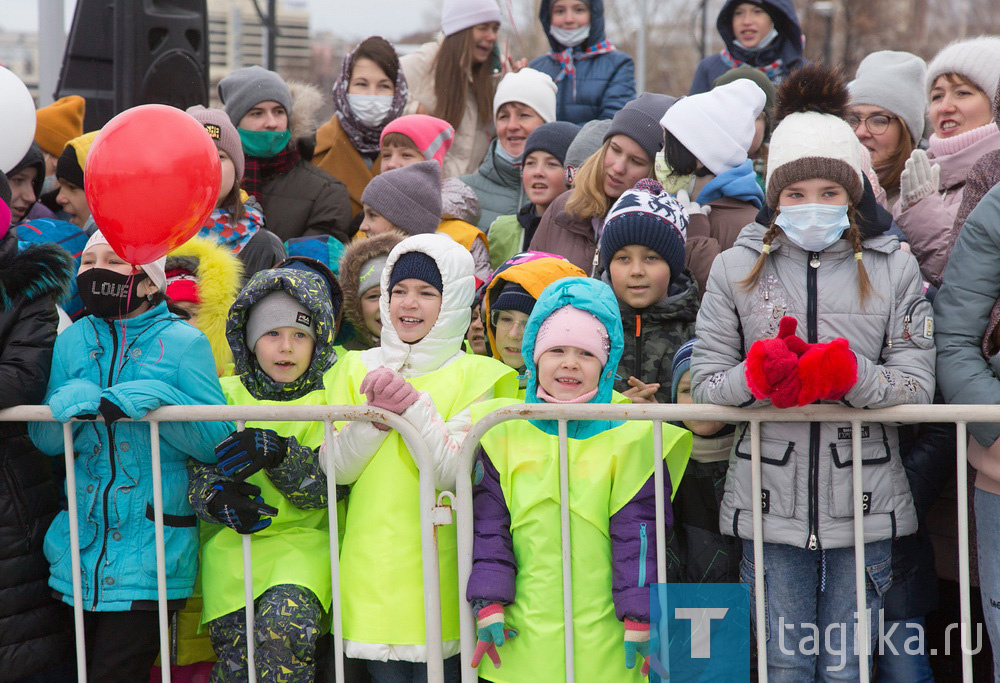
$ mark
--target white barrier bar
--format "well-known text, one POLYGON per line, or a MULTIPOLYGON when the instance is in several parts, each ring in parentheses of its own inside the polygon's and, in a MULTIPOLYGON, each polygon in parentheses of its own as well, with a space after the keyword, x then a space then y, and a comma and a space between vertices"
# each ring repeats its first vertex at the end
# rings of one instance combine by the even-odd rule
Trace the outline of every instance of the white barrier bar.
POLYGON ((755 420, 750 422, 751 444, 751 455, 752 507, 754 570, 755 617, 757 626, 756 633, 758 664, 758 673, 761 681, 767 681, 767 635, 769 626, 765 599, 765 573, 763 539, 763 518, 762 483, 760 435, 761 423, 755 420))
MULTIPOLYGON (((696 405, 659 405, 655 406, 611 405, 560 406, 552 405, 521 405, 496 411, 475 424, 467 435, 460 458, 456 500, 461 601, 463 681, 476 681, 476 672, 468 666, 475 640, 474 621, 463 594, 471 569, 472 547, 471 466, 480 438, 494 425, 509 419, 633 419, 676 422, 687 419, 733 422, 750 422, 752 476, 759 488, 760 422, 902 423, 951 422, 958 424, 958 493, 960 584, 963 631, 963 681, 971 682, 971 617, 969 607, 968 549, 965 428, 968 422, 1000 422, 1000 406, 938 405, 903 406, 869 411, 826 405, 784 410, 770 409, 749 410, 722 406, 696 405)), ((378 420, 398 430, 413 455, 421 475, 421 524, 425 598, 425 621, 428 637, 428 683, 442 681, 440 593, 438 581, 429 582, 430 575, 437 576, 437 548, 430 512, 435 500, 430 457, 413 426, 393 414, 363 406, 174 406, 151 411, 146 421, 286 420, 291 421, 378 420)), ((67 467, 67 492, 74 581, 74 607, 77 629, 78 680, 86 681, 78 521, 71 424, 64 425, 64 444, 67 467)), ((46 406, 21 406, 0 411, 0 421, 51 421, 51 413, 46 406)), ((758 568, 762 568, 762 515, 757 516, 762 500, 754 495, 754 555, 758 568)), ((755 579, 758 589, 758 622, 762 623, 763 572, 758 571, 755 579)), ((760 648, 759 668, 762 680, 766 680, 766 650, 760 648)), ((766 631, 758 629, 758 646, 766 631)), ((658 578, 662 560, 658 555, 658 578)), ((339 613, 339 601, 333 608, 339 613)))
POLYGON ((664 511, 666 491, 664 479, 662 425, 661 421, 655 420, 653 424, 654 430, 653 434, 654 444, 654 489, 656 510, 655 523, 655 535, 657 547, 657 583, 666 583, 667 579, 665 515, 664 511))
POLYGON ((84 621, 83 617, 83 599, 81 569, 81 552, 79 538, 78 504, 76 492, 75 459, 73 444, 72 423, 63 423, 64 447, 64 459, 66 471, 67 496, 69 524, 73 595, 73 609, 74 613, 77 667, 79 683, 87 683, 87 674, 84 621))
MULTIPOLYGON (((866 577, 864 523, 862 430, 862 422, 855 419, 852 423, 852 475, 855 574, 856 605, 857 613, 856 634, 858 641, 860 683, 868 683, 870 676, 869 654, 870 626, 868 619, 866 593, 866 577)), ((845 641, 843 647, 848 647, 845 641)))
MULTIPOLYGON (((437 541, 431 514, 437 500, 434 485, 432 459, 416 428, 396 414, 368 406, 287 406, 265 405, 248 406, 204 405, 200 406, 167 406, 149 412, 142 421, 152 422, 267 421, 331 422, 336 421, 377 421, 386 424, 399 433, 418 467, 420 479, 420 505, 426 644, 428 653, 427 672, 428 683, 443 683, 442 626, 437 541)), ((64 450, 74 592, 78 673, 79 683, 86 683, 86 656, 83 621, 83 605, 77 500, 72 428, 73 422, 64 424, 64 450)), ((53 421, 49 406, 18 406, 0 411, 0 422, 53 421)), ((165 562, 162 541, 162 483, 158 473, 152 482, 160 501, 159 520, 156 524, 160 540, 158 551, 159 562, 165 562)), ((333 606, 336 621, 340 621, 340 603, 336 600, 333 606)), ((161 574, 157 589, 165 592, 165 580, 161 574)), ((159 458, 158 437, 151 440, 159 458)), ((252 646, 253 633, 248 630, 248 645, 252 646)), ((342 656, 342 639, 337 649, 342 656)), ((163 660, 169 669, 169 656, 163 660)), ((335 537, 330 543, 338 544, 335 537)), ((336 505, 335 492, 332 501, 336 505)))
MULTIPOLYGON (((247 645, 247 671, 248 683, 257 683, 255 651, 256 650, 255 635, 255 599, 253 583, 252 543, 251 534, 240 534, 243 568, 245 629, 247 645)), ((245 420, 236 420, 237 431, 243 431, 245 427, 245 420)))
MULTIPOLYGON (((340 606, 339 537, 339 525, 335 469, 332 465, 327 468, 327 483, 331 573, 333 604, 340 606)), ((342 618, 341 609, 333 609, 331 629, 334 642, 335 665, 335 681, 345 681, 344 664, 342 618)), ((324 443, 333 443, 335 429, 332 421, 324 421, 324 443)))
MULTIPOLYGON (((956 424, 957 455, 956 459, 957 475, 956 487, 957 491, 958 537, 960 599, 962 668, 964 681, 973 681, 971 640, 972 634, 970 595, 969 525, 968 512, 967 465, 967 424, 959 420, 956 424)), ((981 558, 981 561, 996 561, 996 558, 981 558)), ((994 651, 994 657, 1000 656, 1000 652, 994 651)))
POLYGON ((165 543, 163 520, 163 501, 161 459, 159 435, 159 423, 152 419, 149 423, 150 431, 152 486, 153 490, 154 524, 157 579, 157 591, 159 626, 161 673, 162 683, 171 683, 171 653, 169 639, 169 623, 167 607, 165 543))
POLYGON ((561 552, 563 584, 564 636, 566 679, 568 683, 575 683, 573 601, 573 588, 569 498, 569 472, 567 422, 562 418, 558 423, 560 482, 561 542, 561 552))

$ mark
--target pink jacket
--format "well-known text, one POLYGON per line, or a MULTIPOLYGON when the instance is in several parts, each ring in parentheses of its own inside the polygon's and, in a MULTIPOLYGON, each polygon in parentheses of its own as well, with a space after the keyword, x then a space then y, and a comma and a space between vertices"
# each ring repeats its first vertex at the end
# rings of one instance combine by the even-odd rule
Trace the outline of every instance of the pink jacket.
POLYGON ((938 156, 928 153, 932 162, 941 165, 940 190, 919 201, 905 210, 901 210, 901 201, 893 209, 894 219, 908 239, 913 253, 919 262, 922 276, 936 286, 940 286, 944 270, 957 236, 953 228, 958 210, 962 200, 967 174, 975 162, 986 153, 1000 149, 1000 130, 994 129, 990 134, 953 154, 938 156))

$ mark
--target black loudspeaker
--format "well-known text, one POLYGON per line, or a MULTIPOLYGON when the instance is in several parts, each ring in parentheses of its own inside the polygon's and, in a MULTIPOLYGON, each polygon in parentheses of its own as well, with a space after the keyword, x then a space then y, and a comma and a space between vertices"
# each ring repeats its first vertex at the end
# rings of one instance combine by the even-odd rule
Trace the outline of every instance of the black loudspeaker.
POLYGON ((86 98, 85 131, 96 130, 121 111, 140 104, 159 103, 183 108, 208 102, 208 39, 206 0, 78 0, 76 7, 55 97, 77 94, 86 98))

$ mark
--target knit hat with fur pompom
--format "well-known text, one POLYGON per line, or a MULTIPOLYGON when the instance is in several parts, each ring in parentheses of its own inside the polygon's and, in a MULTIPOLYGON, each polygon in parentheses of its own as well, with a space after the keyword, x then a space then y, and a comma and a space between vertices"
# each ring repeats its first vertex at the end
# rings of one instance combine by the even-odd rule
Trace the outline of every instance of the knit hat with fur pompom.
POLYGON ((854 132, 844 119, 850 98, 845 81, 838 71, 820 65, 808 65, 792 73, 779 88, 775 115, 779 121, 771 138, 766 179, 766 202, 773 210, 778 204, 781 191, 792 183, 815 178, 824 178, 842 185, 847 191, 852 205, 860 201, 863 193, 863 179, 861 146, 854 132))

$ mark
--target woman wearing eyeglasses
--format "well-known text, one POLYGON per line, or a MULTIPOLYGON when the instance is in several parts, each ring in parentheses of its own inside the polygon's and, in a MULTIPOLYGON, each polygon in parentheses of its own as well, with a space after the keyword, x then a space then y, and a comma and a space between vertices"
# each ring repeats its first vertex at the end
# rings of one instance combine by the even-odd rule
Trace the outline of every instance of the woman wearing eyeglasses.
POLYGON ((907 52, 882 51, 869 54, 859 66, 855 80, 849 84, 852 101, 847 121, 863 146, 867 148, 880 184, 886 193, 885 207, 891 210, 898 200, 900 193, 900 177, 913 150, 918 147, 924 129, 927 103, 924 87, 926 76, 926 65, 923 59, 907 52))

